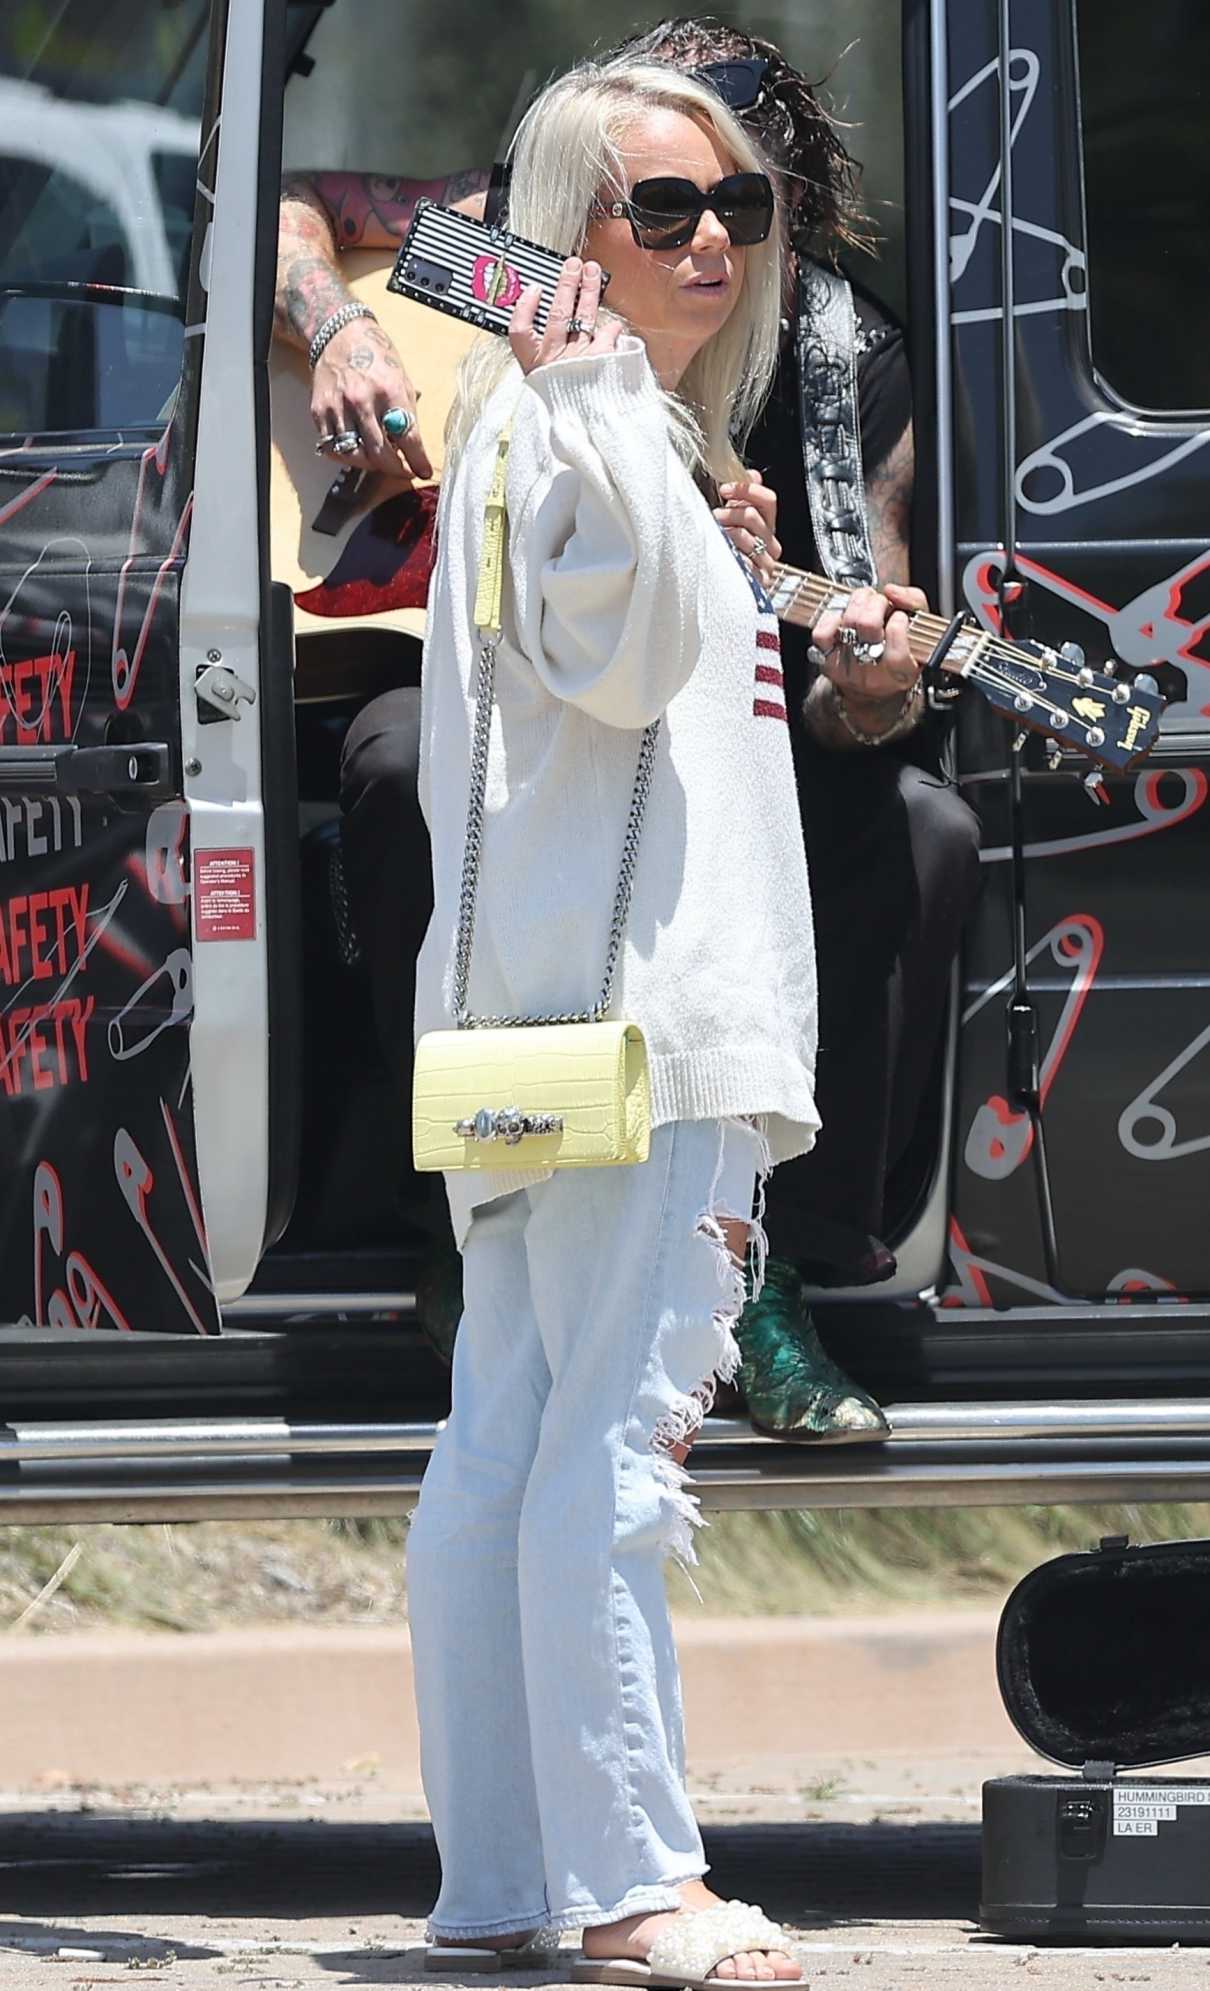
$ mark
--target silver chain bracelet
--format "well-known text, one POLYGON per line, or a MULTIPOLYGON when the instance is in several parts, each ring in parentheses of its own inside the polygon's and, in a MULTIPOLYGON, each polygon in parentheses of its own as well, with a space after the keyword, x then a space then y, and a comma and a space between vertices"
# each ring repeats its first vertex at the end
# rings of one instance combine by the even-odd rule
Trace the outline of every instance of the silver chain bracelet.
POLYGON ((871 747, 878 746, 910 730, 909 719, 913 707, 923 696, 923 682, 919 677, 903 696, 898 710, 889 724, 876 733, 867 733, 855 725, 846 708, 844 698, 832 682, 832 702, 837 717, 844 728, 855 741, 864 746, 871 747))
POLYGON ((375 312, 367 305, 353 300, 334 311, 321 323, 308 348, 308 361, 310 368, 314 370, 326 347, 336 335, 350 324, 362 318, 375 319, 375 312))

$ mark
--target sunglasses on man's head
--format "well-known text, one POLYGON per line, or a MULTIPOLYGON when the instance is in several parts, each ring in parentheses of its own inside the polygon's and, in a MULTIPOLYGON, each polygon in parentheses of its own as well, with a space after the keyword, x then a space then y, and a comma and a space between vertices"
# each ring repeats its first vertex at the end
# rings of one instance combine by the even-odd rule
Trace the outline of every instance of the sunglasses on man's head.
POLYGON ((733 246, 752 246, 767 240, 773 224, 774 195, 771 183, 764 174, 743 172, 727 176, 705 191, 687 179, 669 176, 644 179, 633 186, 628 199, 603 204, 600 210, 606 217, 628 217, 636 244, 647 250, 680 248, 692 241, 705 211, 711 211, 726 231, 733 246))
POLYGON ((728 107, 736 111, 752 108, 758 103, 763 93, 770 63, 766 57, 738 58, 699 65, 688 72, 691 77, 704 82, 714 89, 728 107))

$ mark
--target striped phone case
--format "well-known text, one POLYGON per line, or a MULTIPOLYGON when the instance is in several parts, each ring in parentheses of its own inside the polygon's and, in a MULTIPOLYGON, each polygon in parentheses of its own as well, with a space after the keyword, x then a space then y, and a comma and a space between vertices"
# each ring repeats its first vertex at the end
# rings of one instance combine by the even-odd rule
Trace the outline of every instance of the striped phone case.
MULTIPOLYGON (((422 198, 417 204, 414 217, 386 286, 392 291, 442 311, 480 329, 506 334, 513 308, 526 285, 538 282, 543 294, 534 320, 539 331, 545 326, 550 300, 565 259, 561 254, 422 198)), ((606 273, 602 276, 602 292, 609 281, 606 273)))

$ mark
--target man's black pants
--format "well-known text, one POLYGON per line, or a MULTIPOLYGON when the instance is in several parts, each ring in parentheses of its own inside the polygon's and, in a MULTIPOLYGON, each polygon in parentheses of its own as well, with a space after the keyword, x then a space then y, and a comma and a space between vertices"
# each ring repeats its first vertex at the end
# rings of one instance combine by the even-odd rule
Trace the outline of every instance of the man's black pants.
MULTIPOLYGON (((777 1168, 768 1187, 767 1223, 772 1251, 834 1281, 868 1275, 871 1250, 884 1233, 887 1185, 910 1155, 937 1054, 951 971, 963 923, 978 891, 978 825, 951 785, 890 753, 830 753, 798 735, 794 744, 816 923, 820 1004, 820 1048, 816 1095, 825 1127, 813 1154, 777 1168)), ((417 798, 420 693, 410 686, 377 697, 354 719, 344 744, 341 773, 344 863, 356 928, 367 960, 380 1042, 401 1101, 410 1099, 415 960, 432 911, 428 841, 417 798)))

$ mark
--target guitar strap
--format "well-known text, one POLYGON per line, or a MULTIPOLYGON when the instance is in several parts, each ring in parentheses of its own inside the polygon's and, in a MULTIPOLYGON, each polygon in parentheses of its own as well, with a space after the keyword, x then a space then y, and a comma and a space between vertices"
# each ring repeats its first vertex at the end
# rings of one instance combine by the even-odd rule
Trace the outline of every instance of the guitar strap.
POLYGON ((857 326, 851 286, 841 274, 802 258, 799 265, 796 336, 799 382, 799 412, 805 479, 819 563, 830 580, 847 586, 876 585, 876 572, 870 539, 861 456, 856 359, 857 326))

